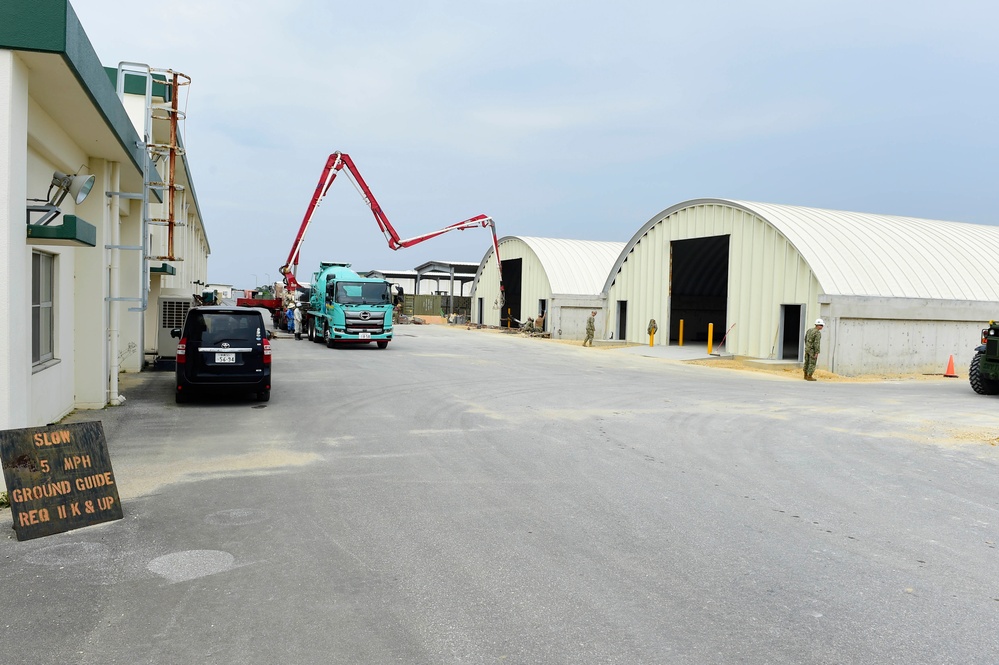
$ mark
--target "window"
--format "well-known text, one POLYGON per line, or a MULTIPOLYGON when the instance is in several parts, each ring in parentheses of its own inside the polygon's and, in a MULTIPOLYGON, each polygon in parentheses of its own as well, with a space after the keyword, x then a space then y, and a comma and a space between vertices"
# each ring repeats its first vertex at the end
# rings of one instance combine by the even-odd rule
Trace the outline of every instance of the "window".
POLYGON ((32 255, 32 363, 37 364, 53 359, 54 355, 54 347, 53 343, 54 333, 53 301, 54 297, 54 267, 55 261, 53 255, 35 252, 32 255))
POLYGON ((387 282, 368 282, 364 283, 342 282, 336 285, 335 301, 340 304, 379 305, 389 303, 390 299, 387 282))

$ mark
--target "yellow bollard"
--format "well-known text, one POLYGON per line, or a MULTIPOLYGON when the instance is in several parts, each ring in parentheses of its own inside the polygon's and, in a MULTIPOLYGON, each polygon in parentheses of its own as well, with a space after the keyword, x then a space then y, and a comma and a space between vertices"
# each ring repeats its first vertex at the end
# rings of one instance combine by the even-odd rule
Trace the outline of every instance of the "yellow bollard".
POLYGON ((650 333, 650 337, 649 346, 652 347, 654 346, 654 342, 655 332, 650 333))
POLYGON ((679 323, 679 333, 678 346, 683 346, 684 326, 684 320, 680 318, 679 323))
POLYGON ((649 326, 648 324, 647 331, 650 339, 649 344, 650 348, 654 346, 654 337, 656 332, 658 328, 655 319, 650 319, 649 326))
POLYGON ((708 355, 711 355, 713 347, 713 323, 708 323, 708 334, 707 351, 708 355))

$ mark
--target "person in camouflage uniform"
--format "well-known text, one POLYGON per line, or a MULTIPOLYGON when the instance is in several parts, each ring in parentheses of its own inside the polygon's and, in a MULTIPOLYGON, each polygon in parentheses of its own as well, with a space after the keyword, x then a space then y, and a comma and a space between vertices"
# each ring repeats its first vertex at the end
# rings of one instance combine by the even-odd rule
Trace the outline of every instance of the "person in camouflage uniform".
POLYGON ((595 333, 595 318, 597 313, 594 309, 591 314, 586 323, 586 336, 583 343, 583 346, 593 346, 593 341, 595 333))
POLYGON ((803 372, 805 381, 815 381, 813 374, 816 367, 817 357, 820 351, 821 333, 824 326, 824 321, 820 318, 815 321, 815 326, 807 331, 805 337, 804 359, 803 372))

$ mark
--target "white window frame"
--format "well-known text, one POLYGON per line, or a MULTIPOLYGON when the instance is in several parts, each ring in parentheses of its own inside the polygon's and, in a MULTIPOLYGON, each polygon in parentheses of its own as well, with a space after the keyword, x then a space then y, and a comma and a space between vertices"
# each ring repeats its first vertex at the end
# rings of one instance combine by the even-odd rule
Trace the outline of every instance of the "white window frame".
POLYGON ((31 327, 32 341, 32 363, 35 367, 49 362, 55 359, 55 311, 54 304, 55 296, 56 256, 48 253, 32 251, 32 279, 31 283, 32 295, 31 327))

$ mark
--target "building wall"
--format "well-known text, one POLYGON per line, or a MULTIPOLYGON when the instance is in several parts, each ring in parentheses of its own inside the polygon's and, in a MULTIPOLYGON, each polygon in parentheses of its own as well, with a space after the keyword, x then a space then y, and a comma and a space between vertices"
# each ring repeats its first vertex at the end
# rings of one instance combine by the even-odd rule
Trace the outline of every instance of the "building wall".
MULTIPOLYGON (((720 204, 702 204, 682 208, 664 217, 654 218, 626 249, 626 258, 607 291, 607 305, 602 328, 598 317, 597 338, 606 338, 617 329, 617 301, 627 301, 626 341, 647 344, 647 327, 650 319, 655 318, 661 332, 656 338, 656 344, 668 344, 669 335, 661 334, 670 329, 670 241, 729 235, 728 289, 726 313, 727 325, 732 328, 724 348, 732 354, 763 358, 774 357, 780 323, 780 304, 804 304, 806 321, 819 316, 818 300, 819 285, 812 271, 796 249, 773 226, 754 214, 720 204)), ((684 337, 699 332, 687 330, 684 337)))
POLYGON ((900 298, 880 298, 848 296, 821 296, 821 314, 826 324, 823 331, 823 351, 829 370, 844 375, 883 374, 889 375, 943 373, 952 354, 955 358, 956 366, 965 372, 975 347, 979 344, 981 331, 999 312, 999 303, 900 298))
MULTIPOLYGON (((593 310, 598 311, 595 320, 596 331, 603 330, 603 321, 606 302, 602 297, 592 296, 556 295, 552 296, 548 321, 545 327, 551 333, 553 338, 576 340, 581 340, 585 339, 586 322, 593 310)), ((604 339, 598 333, 595 339, 604 339)))
MULTIPOLYGON (((11 219, 19 247, 13 249, 13 253, 22 255, 26 279, 17 279, 7 287, 23 291, 24 310, 12 312, 16 320, 25 321, 28 325, 15 333, 20 336, 27 335, 25 355, 29 368, 30 400, 27 411, 28 422, 34 425, 54 422, 74 409, 77 377, 75 367, 77 341, 74 329, 77 318, 77 257, 79 252, 98 249, 51 245, 27 244, 23 209, 11 219), (53 360, 31 366, 32 316, 31 301, 32 254, 36 251, 50 255, 54 261, 53 314, 53 360)), ((55 170, 71 174, 88 161, 86 153, 28 96, 25 133, 13 138, 22 142, 26 149, 21 167, 26 176, 26 198, 45 198, 55 170)), ((91 223, 92 206, 75 205, 70 196, 59 205, 63 215, 75 214, 91 223)), ((91 331, 85 328, 80 333, 85 338, 89 338, 91 331)), ((59 216, 52 223, 58 225, 63 221, 59 216)))
POLYGON ((25 284, 25 276, 31 274, 30 251, 25 244, 24 216, 27 193, 27 146, 26 142, 29 98, 28 93, 29 72, 23 62, 12 51, 0 50, 0 162, 0 428, 20 428, 35 424, 28 409, 31 401, 31 337, 24 332, 30 328, 31 295, 25 284))
MULTIPOLYGON (((500 252, 504 262, 522 259, 521 290, 521 320, 525 322, 528 317, 535 317, 538 313, 537 308, 539 299, 548 300, 550 309, 552 296, 550 283, 544 267, 532 249, 519 238, 511 237, 500 240, 500 252)), ((501 322, 501 310, 497 305, 499 294, 499 275, 496 263, 495 254, 491 248, 481 264, 473 284, 472 321, 480 324, 498 326, 501 322), (477 298, 483 298, 483 321, 478 320, 477 298)))
MULTIPOLYGON (((147 278, 143 275, 141 252, 134 250, 123 249, 118 252, 120 291, 119 297, 130 299, 119 301, 120 320, 119 339, 118 344, 120 349, 136 348, 143 349, 149 345, 149 340, 144 340, 145 320, 143 312, 130 311, 140 307, 143 294, 144 282, 147 278)), ((121 245, 125 247, 134 247, 143 245, 142 220, 142 207, 140 201, 133 201, 127 216, 120 216, 119 232, 121 245)), ((137 353, 121 359, 120 371, 131 372, 142 371, 143 353, 137 353)))
POLYGON ((80 248, 72 250, 76 260, 73 291, 75 306, 73 323, 69 331, 76 349, 75 360, 72 364, 76 394, 72 400, 76 408, 101 408, 109 402, 108 390, 111 367, 110 304, 110 250, 105 247, 110 244, 112 201, 100 194, 112 187, 113 171, 112 164, 100 159, 90 159, 87 170, 97 177, 91 194, 77 208, 77 214, 97 228, 96 246, 92 248, 80 248))
POLYGON ((208 284, 205 288, 208 290, 217 291, 220 299, 233 299, 233 290, 232 285, 224 284, 208 284))
MULTIPOLYGON (((87 46, 64 54, 0 48, 0 428, 30 427, 57 421, 75 408, 99 408, 118 401, 117 382, 119 371, 141 371, 148 337, 144 314, 138 310, 149 276, 143 272, 142 251, 114 249, 108 245, 164 247, 165 228, 153 226, 144 234, 141 204, 124 198, 106 196, 107 192, 137 191, 143 152, 135 153, 136 135, 78 25, 68 25, 67 41, 87 46), (58 204, 62 214, 50 223, 58 227, 69 214, 95 227, 95 246, 65 242, 46 244, 27 238, 25 201, 48 198, 53 171, 92 174, 96 179, 90 195, 78 205, 69 196, 58 204), (53 258, 53 359, 32 363, 32 257, 37 251, 53 258), (60 123, 63 112, 108 123, 97 131, 85 124, 60 123), (48 96, 54 85, 63 87, 60 97, 48 96)), ((195 280, 206 281, 208 244, 191 187, 178 193, 175 249, 185 286, 195 280)), ((165 205, 153 204, 151 217, 165 217, 165 205)), ((164 279, 156 274, 151 278, 157 288, 164 279)), ((179 165, 186 180, 186 162, 179 165)), ((148 301, 155 315, 155 300, 148 301)), ((40 213, 31 213, 36 223, 40 213)))

